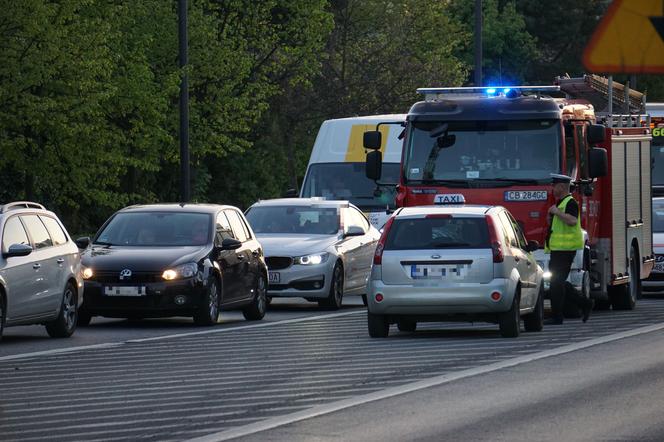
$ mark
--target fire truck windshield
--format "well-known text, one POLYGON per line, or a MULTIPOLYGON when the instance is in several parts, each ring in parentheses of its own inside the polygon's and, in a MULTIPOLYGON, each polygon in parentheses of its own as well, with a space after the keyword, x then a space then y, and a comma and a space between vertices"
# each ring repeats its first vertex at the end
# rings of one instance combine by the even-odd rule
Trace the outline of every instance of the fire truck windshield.
POLYGON ((471 182, 486 181, 488 185, 532 184, 547 182, 551 173, 560 173, 561 165, 561 135, 560 122, 556 120, 501 120, 481 121, 412 121, 409 126, 407 151, 404 161, 404 173, 406 180, 409 184, 444 182, 457 187, 471 186, 471 182), (447 122, 447 132, 440 134, 441 128, 445 128, 447 122))

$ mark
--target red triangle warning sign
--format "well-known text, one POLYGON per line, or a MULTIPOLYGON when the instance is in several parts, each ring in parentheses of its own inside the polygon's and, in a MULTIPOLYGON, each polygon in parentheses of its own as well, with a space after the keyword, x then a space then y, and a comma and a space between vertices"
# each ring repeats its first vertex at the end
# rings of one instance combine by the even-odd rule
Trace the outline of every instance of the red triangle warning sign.
POLYGON ((583 63, 588 70, 595 73, 631 73, 635 74, 654 73, 664 73, 664 0, 614 0, 602 19, 586 47, 583 56, 583 63))

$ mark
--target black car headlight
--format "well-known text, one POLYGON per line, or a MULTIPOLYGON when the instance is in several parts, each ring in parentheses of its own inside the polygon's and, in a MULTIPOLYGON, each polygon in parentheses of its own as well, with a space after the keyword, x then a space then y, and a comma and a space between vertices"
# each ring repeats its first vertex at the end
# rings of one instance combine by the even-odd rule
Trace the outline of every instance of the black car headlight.
POLYGON ((198 271, 198 267, 196 263, 189 263, 181 265, 165 270, 162 274, 162 278, 166 280, 172 280, 179 279, 190 278, 196 275, 198 271))

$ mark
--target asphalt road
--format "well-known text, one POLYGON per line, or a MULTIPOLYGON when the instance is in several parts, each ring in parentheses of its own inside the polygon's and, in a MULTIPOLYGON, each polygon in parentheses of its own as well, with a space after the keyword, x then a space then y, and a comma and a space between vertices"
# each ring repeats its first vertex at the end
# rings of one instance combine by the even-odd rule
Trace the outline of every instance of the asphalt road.
MULTIPOLYGON (((615 421, 622 407, 600 397, 613 394, 629 407, 626 423, 640 423, 646 410, 639 411, 638 403, 647 392, 655 403, 661 400, 658 391, 643 390, 642 380, 656 390, 660 348, 629 337, 629 354, 616 353, 614 362, 582 354, 616 345, 609 341, 647 330, 659 341, 664 325, 664 301, 641 300, 636 311, 597 312, 586 325, 573 319, 561 327, 547 327, 541 333, 525 333, 517 339, 502 339, 495 324, 426 323, 414 333, 399 332, 393 328, 389 339, 370 339, 367 334, 365 310, 358 306, 338 312, 311 312, 296 318, 255 323, 244 322, 173 334, 163 335, 129 339, 61 353, 0 356, 0 440, 138 441, 226 440, 233 437, 322 440, 409 439, 473 440, 471 432, 455 438, 456 431, 470 432, 486 417, 487 426, 476 437, 496 440, 492 429, 514 412, 515 431, 504 437, 531 435, 519 415, 565 420, 568 399, 591 398, 585 405, 615 421), (562 396, 554 387, 581 379, 557 362, 575 353, 595 369, 597 387, 583 383, 562 396), (303 427, 281 438, 281 431, 292 431, 283 425, 309 425, 331 412, 342 412, 347 411, 362 418, 342 417, 344 424, 325 428, 303 427), (414 406, 419 402, 427 408, 446 395, 432 394, 401 405, 404 398, 443 388, 452 388, 464 384, 450 402, 430 408, 428 415, 414 406), (492 392, 498 380, 531 364, 543 364, 509 388, 492 392), (363 415, 357 410, 373 410, 386 399, 386 416, 363 415), (442 410, 454 418, 444 426, 445 420, 433 411, 442 410), (623 374, 604 371, 606 367, 619 366, 622 360, 623 374), (388 423, 402 430, 381 432, 388 423), (538 382, 554 382, 542 392, 538 382), (642 360, 645 366, 632 365, 633 358, 642 360), (416 419, 401 424, 397 418, 416 419), (348 429, 367 433, 343 433, 348 429), (629 400, 632 385, 635 399, 629 400)), ((647 434, 658 436, 658 417, 653 417, 647 434)), ((571 403, 568 408, 576 413, 581 405, 571 403)), ((279 314, 292 315, 289 307, 279 314)))
MULTIPOLYGON (((28 353, 122 342, 129 340, 174 335, 184 333, 198 332, 206 329, 194 325, 191 318, 185 317, 150 319, 134 322, 122 319, 94 317, 90 326, 80 328, 68 339, 54 339, 49 337, 44 327, 40 325, 10 327, 5 329, 0 344, 0 357, 28 353)), ((267 323, 312 316, 330 314, 331 312, 319 308, 317 304, 297 298, 283 298, 274 300, 263 320, 255 323, 267 323)), ((221 312, 218 328, 226 328, 244 326, 251 323, 246 321, 240 311, 221 312)), ((344 304, 341 311, 363 308, 361 298, 357 296, 349 296, 344 299, 344 304)))
POLYGON ((372 402, 233 440, 250 441, 517 441, 664 441, 664 332, 657 331, 506 368, 469 377, 442 385, 372 402))

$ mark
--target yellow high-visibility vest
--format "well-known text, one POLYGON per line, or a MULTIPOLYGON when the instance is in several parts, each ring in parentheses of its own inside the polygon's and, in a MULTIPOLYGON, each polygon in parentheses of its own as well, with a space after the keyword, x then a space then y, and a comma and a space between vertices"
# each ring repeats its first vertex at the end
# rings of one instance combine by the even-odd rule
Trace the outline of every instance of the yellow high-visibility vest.
MULTIPOLYGON (((583 235, 580 224, 580 209, 577 218, 576 224, 572 226, 566 224, 557 216, 553 217, 550 236, 545 248, 545 252, 548 253, 551 251, 572 251, 582 249, 584 245, 583 235)), ((573 199, 572 195, 568 195, 557 205, 558 209, 565 213, 566 207, 569 201, 573 199)))

